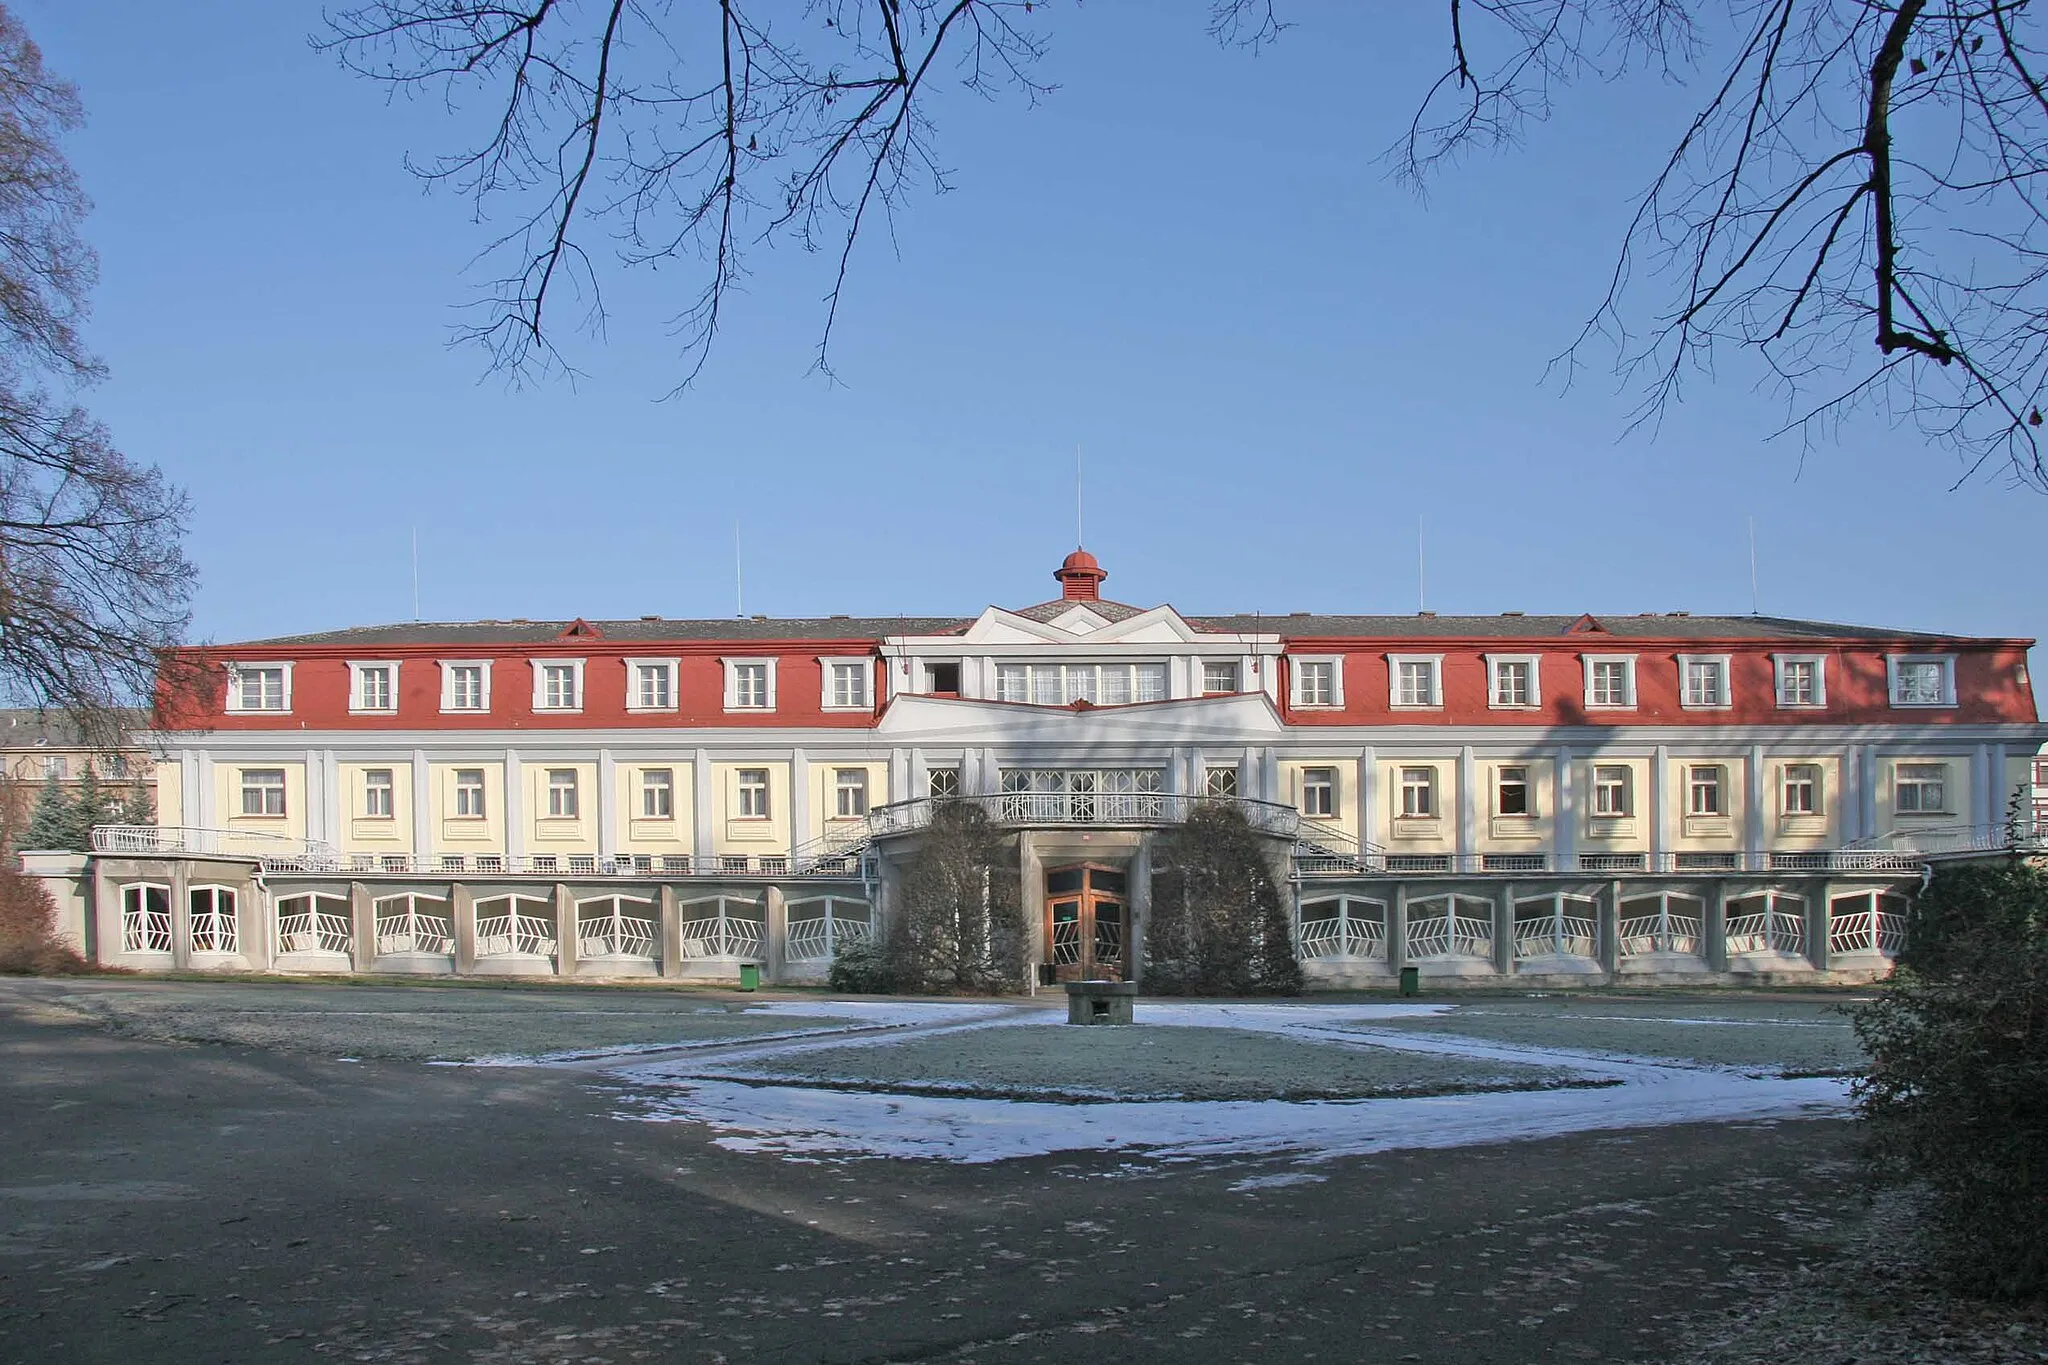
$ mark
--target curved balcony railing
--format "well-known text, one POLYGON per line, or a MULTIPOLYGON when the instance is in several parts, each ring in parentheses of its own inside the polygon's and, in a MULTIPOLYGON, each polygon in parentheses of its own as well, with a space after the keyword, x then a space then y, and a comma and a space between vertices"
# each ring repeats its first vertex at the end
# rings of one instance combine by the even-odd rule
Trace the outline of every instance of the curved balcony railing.
POLYGON ((126 825, 103 825, 92 828, 90 840, 94 853, 145 855, 178 854, 243 858, 333 858, 336 852, 331 846, 315 841, 257 831, 181 826, 126 825))
POLYGON ((1005 792, 942 798, 922 798, 876 807, 868 815, 867 832, 872 839, 917 832, 927 827, 939 808, 969 806, 981 809, 995 825, 1013 828, 1075 826, 1116 827, 1165 827, 1184 823, 1202 808, 1235 808, 1257 832, 1293 840, 1302 824, 1299 812, 1292 806, 1250 799, 1142 791, 1108 792, 1005 792))

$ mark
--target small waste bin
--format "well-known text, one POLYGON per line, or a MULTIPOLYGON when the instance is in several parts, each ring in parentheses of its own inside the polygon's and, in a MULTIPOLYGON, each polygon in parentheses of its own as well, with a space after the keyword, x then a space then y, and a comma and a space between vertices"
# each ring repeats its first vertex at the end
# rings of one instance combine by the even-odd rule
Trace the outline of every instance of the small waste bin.
POLYGON ((1405 966, 1400 969, 1399 978, 1399 993, 1403 996, 1415 996, 1419 994, 1419 968, 1414 966, 1405 966))
POLYGON ((759 965, 754 963, 742 963, 739 968, 739 989, 743 991, 757 991, 760 985, 761 974, 759 965))

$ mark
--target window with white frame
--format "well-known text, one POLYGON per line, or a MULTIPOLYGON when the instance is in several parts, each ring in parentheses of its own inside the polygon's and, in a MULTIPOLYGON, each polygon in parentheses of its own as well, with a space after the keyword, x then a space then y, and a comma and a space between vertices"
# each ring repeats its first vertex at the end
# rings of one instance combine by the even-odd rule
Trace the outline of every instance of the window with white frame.
POLYGON ((1590 709, 1630 709, 1636 706, 1635 660, 1633 656, 1608 656, 1586 655, 1581 657, 1585 673, 1585 705, 1590 709))
POLYGON ((534 661, 535 681, 534 710, 539 711, 573 712, 581 709, 583 659, 534 661))
POLYGON ((394 774, 392 769, 370 769, 364 771, 363 804, 363 815, 367 818, 391 818, 394 814, 394 774))
POLYGON ((580 815, 579 773, 574 768, 564 769, 550 769, 546 771, 547 793, 546 813, 550 819, 577 819, 580 815))
POLYGON ((1202 690, 1205 695, 1234 694, 1240 691, 1240 663, 1234 660, 1205 660, 1202 665, 1202 690))
POLYGON ((1730 656, 1681 655, 1678 659, 1681 681, 1681 706, 1690 709, 1718 709, 1730 706, 1729 674, 1730 656))
POLYGON ((1528 817, 1534 814, 1528 768, 1522 765, 1509 765, 1498 768, 1495 786, 1495 815, 1507 817, 1528 817))
POLYGON ((1236 765, 1226 766, 1211 766, 1204 769, 1203 778, 1203 795, 1212 798, 1235 798, 1239 791, 1239 774, 1236 765))
POLYGON ((398 662, 350 662, 351 686, 350 711, 358 713, 390 713, 396 711, 398 662))
POLYGON ((776 669, 773 659, 725 660, 726 683, 725 704, 726 710, 774 710, 776 702, 776 669))
POLYGON ((1822 774, 1817 764, 1788 764, 1782 769, 1780 813, 1789 817, 1822 815, 1822 774))
POLYGON ((1895 812, 1902 815, 1947 814, 1947 765, 1936 763, 1900 763, 1895 766, 1894 776, 1895 812))
POLYGON ((1956 705, 1953 656, 1891 655, 1887 658, 1890 687, 1890 705, 1897 707, 1951 707, 1956 705))
POLYGON ((750 819, 768 819, 770 814, 768 770, 761 768, 744 768, 736 771, 737 800, 737 817, 750 819))
POLYGON ((1426 708, 1441 706, 1441 656, 1413 656, 1389 655, 1391 705, 1396 708, 1426 708))
POLYGON ((240 808, 242 816, 261 817, 281 817, 286 815, 286 781, 283 769, 243 769, 240 773, 240 808))
POLYGON ((1715 817, 1726 815, 1725 792, 1726 769, 1717 765, 1692 765, 1688 767, 1687 790, 1687 813, 1692 816, 1715 817))
POLYGON ((1487 655, 1486 660, 1489 678, 1489 706, 1498 709, 1524 709, 1538 707, 1541 703, 1539 661, 1536 656, 1513 656, 1487 655))
POLYGON ((822 659, 824 692, 822 703, 827 710, 862 710, 871 708, 871 683, 872 669, 869 659, 822 659))
POLYGON ((674 814, 673 798, 674 780, 673 769, 642 769, 640 776, 640 814, 643 819, 660 820, 672 819, 674 814))
POLYGON ((834 779, 835 801, 834 809, 836 818, 849 819, 864 817, 868 811, 868 773, 864 768, 835 769, 834 779))
POLYGON ((676 691, 677 661, 673 659, 653 659, 642 658, 627 660, 629 687, 627 702, 629 711, 670 711, 676 709, 676 691))
POLYGON ((42 773, 46 780, 64 781, 68 778, 69 767, 67 756, 49 755, 42 759, 42 773))
POLYGON ((1626 818, 1632 814, 1632 771, 1627 765, 1596 765, 1593 769, 1593 815, 1599 818, 1610 819, 1626 818))
POLYGON ((1291 703, 1297 707, 1341 707, 1341 661, 1335 658, 1292 658, 1291 663, 1292 692, 1291 703))
POLYGON ((1436 769, 1432 766, 1404 766, 1399 770, 1400 817, 1404 819, 1435 819, 1438 813, 1438 804, 1436 794, 1436 769))
POLYGON ((1003 664, 998 667, 997 678, 997 700, 1007 702, 1026 703, 1030 702, 1029 675, 1027 667, 1021 664, 1003 664))
POLYGON ((490 661, 444 661, 440 662, 442 678, 442 699, 441 708, 443 712, 488 712, 490 705, 490 661))
POLYGON ((1304 816, 1328 818, 1334 814, 1336 803, 1336 770, 1329 767, 1312 767, 1303 770, 1301 812, 1304 816))
POLYGON ((1773 655, 1777 703, 1780 708, 1818 708, 1826 705, 1825 670, 1825 656, 1791 655, 1773 655))
POLYGON ((933 767, 927 770, 927 795, 934 800, 946 800, 956 798, 961 794, 961 771, 954 767, 933 767))
POLYGON ((1080 701, 1108 707, 1166 699, 1167 669, 1164 663, 1078 663, 1002 664, 997 668, 998 700, 1049 706, 1067 705, 1080 701))
POLYGON ((283 663, 269 664, 238 664, 230 666, 228 708, 231 712, 288 712, 290 708, 290 687, 291 665, 283 663))
POLYGON ((457 818, 480 819, 486 816, 485 774, 483 769, 465 768, 454 770, 454 813, 457 818))

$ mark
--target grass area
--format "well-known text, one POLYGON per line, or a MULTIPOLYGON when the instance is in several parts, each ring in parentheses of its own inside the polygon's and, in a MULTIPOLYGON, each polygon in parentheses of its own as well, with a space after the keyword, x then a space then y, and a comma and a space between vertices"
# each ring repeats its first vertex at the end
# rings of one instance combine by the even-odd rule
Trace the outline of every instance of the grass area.
POLYGON ((1246 1100, 1364 1098, 1547 1088, 1584 1083, 1572 1070, 1293 1040, 1276 1035, 1223 1028, 1157 1025, 1099 1028, 1031 1024, 977 1029, 855 1046, 819 1048, 735 1066, 705 1069, 706 1077, 767 1080, 860 1089, 1026 1099, 1246 1100))
POLYGON ((1501 999, 1461 1006, 1443 1015, 1378 1021, 1369 1026, 1411 1032, 1449 1034, 1504 1043, 1677 1060, 1756 1069, 1791 1075, 1847 1074, 1865 1063, 1847 1018, 1836 1005, 1813 1001, 1775 1000, 1628 999, 1567 997, 1501 999))
POLYGON ((745 1006, 686 994, 585 989, 422 990, 412 986, 363 986, 346 989, 315 983, 122 982, 44 995, 41 1001, 102 1022, 119 1033, 153 1040, 235 1044, 335 1056, 429 1060, 465 1060, 492 1055, 525 1055, 637 1044, 712 1042, 853 1023, 849 1019, 777 1017, 745 1006))

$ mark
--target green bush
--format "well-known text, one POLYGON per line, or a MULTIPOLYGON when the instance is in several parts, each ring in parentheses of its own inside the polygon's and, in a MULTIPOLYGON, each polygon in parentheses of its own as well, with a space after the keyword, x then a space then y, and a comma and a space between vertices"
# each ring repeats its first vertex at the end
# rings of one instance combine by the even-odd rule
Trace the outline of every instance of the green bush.
POLYGON ((1153 993, 1227 995, 1300 993, 1302 980, 1285 903, 1269 857, 1269 844, 1234 806, 1205 803, 1157 845, 1150 920, 1146 940, 1145 989, 1153 993))
POLYGON ((886 954, 875 944, 861 943, 839 948, 828 969, 828 985, 833 991, 856 994, 887 994, 896 990, 896 975, 886 954))
POLYGON ((1871 1062, 1858 1087, 1870 1174, 1879 1184, 1925 1190, 1928 1227, 1947 1279, 1972 1292, 2012 1298, 2048 1297, 2048 874, 2017 858, 2003 863, 1952 866, 1939 871, 1913 905, 1898 973, 1883 995, 1854 1012, 1857 1031, 1871 1062))
POLYGON ((1024 920, 1020 906, 1020 878, 1014 849, 980 806, 965 802, 940 802, 902 874, 898 905, 883 952, 892 989, 919 992, 991 993, 1021 988, 1023 981, 1024 920))

